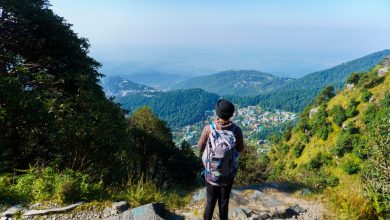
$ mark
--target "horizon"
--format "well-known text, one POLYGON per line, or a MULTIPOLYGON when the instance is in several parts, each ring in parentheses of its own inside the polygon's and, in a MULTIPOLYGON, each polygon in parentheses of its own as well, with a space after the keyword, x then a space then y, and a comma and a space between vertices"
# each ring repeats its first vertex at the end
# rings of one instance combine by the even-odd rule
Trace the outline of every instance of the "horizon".
POLYGON ((232 69, 251 69, 279 76, 298 78, 310 73, 326 69, 369 54, 389 48, 387 40, 390 36, 390 25, 385 24, 390 18, 388 11, 390 3, 383 0, 365 2, 343 1, 313 2, 305 0, 299 2, 287 1, 261 2, 250 0, 244 2, 224 1, 188 1, 168 0, 163 3, 155 0, 145 1, 132 1, 116 0, 109 3, 86 0, 82 2, 51 0, 53 11, 73 25, 72 29, 82 37, 88 38, 91 44, 90 55, 103 64, 102 73, 108 76, 112 75, 151 72, 159 72, 190 75, 204 75, 232 69))

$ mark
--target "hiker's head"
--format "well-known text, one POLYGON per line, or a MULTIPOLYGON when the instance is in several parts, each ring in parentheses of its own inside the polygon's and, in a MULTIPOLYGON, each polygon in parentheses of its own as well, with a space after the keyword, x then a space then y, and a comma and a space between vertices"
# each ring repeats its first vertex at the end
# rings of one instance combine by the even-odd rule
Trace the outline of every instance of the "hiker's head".
POLYGON ((219 99, 215 105, 215 110, 218 117, 222 119, 227 121, 228 120, 233 116, 235 109, 234 105, 229 101, 224 99, 219 99))

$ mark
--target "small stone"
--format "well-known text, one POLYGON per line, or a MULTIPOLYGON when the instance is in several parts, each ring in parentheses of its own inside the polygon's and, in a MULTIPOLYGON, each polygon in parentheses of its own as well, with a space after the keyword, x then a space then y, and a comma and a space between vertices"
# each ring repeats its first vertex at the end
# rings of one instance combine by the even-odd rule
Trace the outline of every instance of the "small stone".
POLYGON ((112 208, 114 209, 114 211, 120 212, 119 213, 124 211, 128 209, 129 207, 126 201, 119 201, 121 202, 116 202, 112 204, 112 208))
MULTIPOLYGON (((301 190, 299 194, 302 195, 307 195, 311 194, 311 191, 307 188, 305 188, 301 190)), ((345 129, 344 127, 343 129, 345 129)))

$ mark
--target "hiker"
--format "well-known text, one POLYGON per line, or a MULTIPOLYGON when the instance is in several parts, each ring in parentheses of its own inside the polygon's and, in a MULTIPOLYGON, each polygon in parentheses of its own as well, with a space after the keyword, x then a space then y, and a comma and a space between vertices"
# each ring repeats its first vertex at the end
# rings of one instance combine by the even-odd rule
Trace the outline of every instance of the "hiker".
POLYGON ((206 220, 211 220, 217 200, 218 200, 219 214, 221 220, 228 220, 228 207, 230 194, 233 183, 234 177, 237 171, 238 159, 238 152, 243 152, 244 148, 243 135, 241 129, 230 120, 234 113, 235 109, 233 104, 227 100, 223 99, 219 99, 215 105, 215 109, 217 118, 213 123, 204 127, 198 143, 198 149, 203 152, 202 161, 205 168, 204 170, 206 186, 207 201, 203 217, 206 220))

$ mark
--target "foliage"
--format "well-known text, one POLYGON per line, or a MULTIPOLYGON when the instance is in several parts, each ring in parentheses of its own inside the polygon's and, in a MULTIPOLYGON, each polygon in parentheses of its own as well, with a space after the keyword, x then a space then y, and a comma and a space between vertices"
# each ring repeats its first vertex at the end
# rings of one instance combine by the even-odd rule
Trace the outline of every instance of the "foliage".
POLYGON ((358 162, 355 160, 349 159, 345 161, 344 162, 341 166, 344 171, 348 174, 354 174, 358 172, 360 168, 359 167, 359 162, 358 162))
MULTIPOLYGON (((348 132, 348 130, 340 133, 337 137, 335 146, 332 149, 331 147, 331 152, 335 155, 339 157, 342 157, 346 152, 350 152, 356 147, 360 146, 360 135, 358 134, 351 133, 350 129, 348 132)), ((351 127, 353 126, 348 126, 351 127)))
POLYGON ((359 113, 357 109, 357 107, 359 103, 356 99, 352 98, 354 99, 351 99, 346 110, 346 116, 349 118, 351 118, 355 116, 359 113))
POLYGON ((310 127, 312 132, 324 140, 325 140, 328 138, 328 134, 333 131, 333 129, 330 122, 327 119, 328 113, 327 115, 326 106, 325 104, 323 105, 321 105, 318 110, 317 113, 315 113, 313 117, 310 121, 310 127))
POLYGON ((292 151, 292 155, 297 158, 300 157, 305 147, 305 145, 301 143, 297 142, 293 147, 291 150, 292 151))
POLYGON ((206 92, 200 89, 191 89, 187 90, 177 90, 157 93, 150 97, 142 96, 135 94, 128 95, 116 100, 121 103, 122 107, 132 112, 141 107, 145 106, 149 106, 157 116, 168 122, 169 127, 179 127, 190 124, 196 123, 205 119, 205 111, 213 109, 215 103, 220 97, 215 94, 206 92))
POLYGON ((129 161, 127 165, 135 177, 140 178, 141 176, 154 182, 161 186, 166 182, 183 184, 188 186, 193 185, 197 175, 200 171, 201 162, 199 160, 191 149, 188 143, 182 144, 181 148, 177 148, 172 141, 172 136, 170 130, 166 125, 166 123, 153 114, 150 108, 146 107, 143 107, 134 112, 128 119, 130 136, 131 139, 135 145, 135 151, 129 152, 137 160, 129 161), (180 166, 180 170, 176 169, 180 166))
POLYGON ((247 145, 244 153, 241 154, 239 160, 239 169, 237 174, 235 178, 235 183, 239 185, 248 185, 253 184, 260 183, 265 181, 268 174, 267 165, 268 167, 269 159, 266 155, 259 153, 255 147, 251 145, 247 145))
POLYGON ((364 102, 368 102, 372 96, 372 93, 367 89, 363 89, 362 92, 361 96, 361 100, 364 102))
MULTIPOLYGON (((323 88, 328 85, 332 85, 337 90, 342 88, 348 76, 353 72, 361 72, 370 70, 380 61, 386 56, 390 55, 390 50, 383 50, 336 66, 332 68, 309 74, 303 77, 293 81, 287 84, 278 90, 252 97, 229 97, 229 99, 242 106, 251 105, 259 105, 268 107, 274 109, 281 109, 293 112, 300 112, 309 104, 310 104, 323 88)), ((364 82, 363 75, 360 80, 360 81, 364 82)))
POLYGON ((362 74, 357 73, 353 73, 351 74, 350 74, 346 81, 346 83, 351 84, 355 84, 355 85, 359 82, 360 76, 362 74))
POLYGON ((273 75, 266 73, 253 70, 227 70, 210 75, 202 76, 197 76, 189 78, 174 84, 172 87, 176 89, 184 89, 199 88, 212 93, 215 93, 222 96, 228 95, 245 96, 254 96, 262 93, 274 91, 280 88, 284 85, 293 80, 292 78, 277 77, 273 75))
POLYGON ((6 180, 7 176, 2 176, 0 179, 0 193, 3 189, 7 194, 0 195, 5 197, 0 197, 3 200, 11 202, 23 202, 27 203, 32 202, 51 201, 55 201, 59 203, 67 203, 76 202, 82 200, 90 200, 101 199, 107 195, 104 190, 101 182, 94 183, 88 175, 68 169, 63 172, 59 172, 58 169, 51 167, 42 168, 36 167, 32 167, 23 174, 13 177, 15 178, 14 183, 6 180))
POLYGON ((364 168, 362 177, 365 183, 365 189, 374 205, 377 215, 381 218, 386 219, 390 217, 390 188, 388 183, 390 182, 390 159, 388 155, 390 154, 389 148, 390 144, 389 122, 390 120, 390 107, 387 100, 390 92, 387 92, 384 99, 381 103, 381 107, 374 119, 369 125, 368 132, 368 143, 371 147, 368 162, 364 168))
POLYGON ((342 124, 347 118, 345 109, 340 105, 335 105, 332 109, 330 113, 333 117, 332 118, 334 123, 338 125, 338 126, 342 126, 342 124))
POLYGON ((334 86, 329 85, 320 91, 321 92, 317 96, 315 100, 315 105, 318 106, 325 103, 330 99, 335 96, 334 86))
POLYGON ((318 170, 319 169, 324 165, 330 164, 332 159, 333 158, 329 155, 324 153, 319 152, 321 153, 316 154, 315 156, 311 158, 307 164, 305 164, 305 168, 310 171, 314 170, 318 170))

